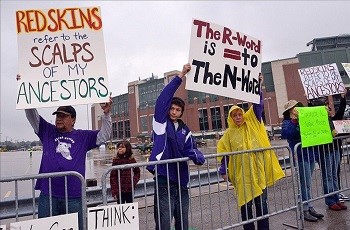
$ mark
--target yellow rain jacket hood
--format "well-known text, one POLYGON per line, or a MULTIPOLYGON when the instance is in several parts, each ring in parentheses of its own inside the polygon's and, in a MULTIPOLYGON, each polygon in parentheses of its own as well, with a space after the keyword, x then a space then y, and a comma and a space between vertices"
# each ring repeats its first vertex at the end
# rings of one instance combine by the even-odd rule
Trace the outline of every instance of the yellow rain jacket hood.
MULTIPOLYGON (((234 190, 238 199, 238 205, 241 206, 252 200, 254 198, 261 195, 266 187, 275 184, 277 181, 285 176, 274 151, 270 150, 268 150, 261 152, 255 152, 230 155, 229 157, 228 170, 228 176, 235 189, 234 190)), ((222 137, 219 141, 217 147, 217 153, 224 153, 270 147, 271 145, 268 138, 265 127, 262 121, 258 121, 252 107, 245 113, 243 109, 237 106, 232 106, 227 119, 228 127, 222 137), (243 122, 239 127, 235 124, 230 114, 234 109, 240 109, 243 114, 243 122)), ((222 156, 217 158, 221 162, 222 156)))

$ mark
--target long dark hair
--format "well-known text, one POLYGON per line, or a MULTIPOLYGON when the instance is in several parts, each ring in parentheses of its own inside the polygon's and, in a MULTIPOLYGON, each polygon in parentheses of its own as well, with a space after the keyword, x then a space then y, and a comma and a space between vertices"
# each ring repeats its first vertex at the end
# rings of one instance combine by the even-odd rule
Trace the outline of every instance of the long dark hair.
MULTIPOLYGON (((118 147, 122 145, 125 146, 126 150, 125 155, 124 153, 125 158, 133 158, 132 146, 131 145, 129 141, 125 140, 118 142, 117 147, 118 150, 118 147)), ((117 158, 120 158, 119 155, 120 154, 117 154, 117 158)))

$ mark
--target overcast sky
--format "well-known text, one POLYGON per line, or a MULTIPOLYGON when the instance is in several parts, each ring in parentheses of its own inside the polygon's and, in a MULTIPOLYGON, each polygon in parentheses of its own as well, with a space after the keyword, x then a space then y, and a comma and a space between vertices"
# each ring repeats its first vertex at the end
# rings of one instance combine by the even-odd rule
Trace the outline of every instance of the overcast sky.
MULTIPOLYGON (((312 47, 307 47, 306 43, 318 37, 326 37, 349 33, 350 1, 237 1, 183 1, 146 2, 96 1, 1 1, 1 93, 0 122, 1 141, 9 140, 16 141, 27 140, 31 141, 38 140, 27 120, 23 110, 16 110, 16 96, 17 84, 15 79, 18 69, 18 57, 17 38, 15 24, 15 14, 16 10, 97 6, 101 7, 109 86, 114 96, 127 92, 127 82, 149 77, 153 74, 162 77, 165 72, 181 69, 188 60, 192 17, 221 25, 252 36, 261 40, 263 44, 262 53, 262 62, 293 57, 298 53, 309 51, 312 47)), ((89 125, 86 105, 76 106, 78 114, 76 128, 86 129, 89 125)), ((48 121, 55 121, 52 112, 57 108, 42 108, 37 111, 48 121)))

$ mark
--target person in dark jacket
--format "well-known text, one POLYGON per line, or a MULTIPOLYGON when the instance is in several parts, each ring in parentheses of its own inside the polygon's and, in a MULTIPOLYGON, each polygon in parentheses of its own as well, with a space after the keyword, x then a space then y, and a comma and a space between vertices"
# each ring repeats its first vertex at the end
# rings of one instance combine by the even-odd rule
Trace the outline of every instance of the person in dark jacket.
MULTIPOLYGON (((196 143, 193 138, 191 132, 187 126, 180 118, 184 111, 185 103, 181 98, 173 97, 176 91, 182 82, 182 78, 191 70, 191 64, 185 64, 180 75, 174 77, 164 88, 160 94, 156 102, 153 123, 153 148, 149 160, 150 162, 164 160, 188 157, 197 165, 202 165, 205 161, 203 154, 197 148, 196 143)), ((154 211, 154 216, 156 224, 156 229, 171 229, 172 218, 174 217, 176 230, 184 229, 188 230, 189 193, 188 195, 189 170, 187 160, 175 163, 150 165, 146 168, 155 176, 154 211)))
MULTIPOLYGON (((127 203, 133 203, 133 190, 138 182, 140 178, 140 167, 134 167, 136 168, 131 168, 111 171, 110 178, 111 189, 113 198, 116 200, 118 204, 127 203)), ((113 158, 112 166, 119 165, 137 163, 133 155, 132 148, 130 142, 125 140, 118 143, 117 146, 117 156, 113 158)))
MULTIPOLYGON (((341 139, 335 139, 331 144, 327 144, 318 146, 319 156, 318 162, 321 168, 323 184, 324 194, 332 193, 339 190, 338 177, 338 173, 340 162, 340 155, 342 152, 341 148, 342 144, 341 139)), ((332 117, 333 112, 326 97, 314 99, 309 101, 309 106, 325 106, 328 112, 329 118, 329 123, 333 137, 337 136, 337 133, 332 122, 334 120, 342 120, 343 118, 346 106, 346 89, 341 95, 340 104, 338 109, 332 117)), ((347 206, 340 202, 339 198, 339 194, 333 194, 325 197, 325 203, 330 209, 335 211, 346 210, 347 206)))
MULTIPOLYGON (((282 138, 287 140, 292 151, 294 159, 294 162, 298 162, 298 168, 302 201, 306 201, 312 199, 311 192, 311 181, 312 175, 314 171, 315 165, 315 159, 318 158, 317 153, 315 155, 313 147, 305 148, 301 148, 301 144, 295 149, 296 145, 301 142, 300 129, 298 119, 298 112, 296 107, 303 107, 303 104, 295 100, 289 100, 284 106, 283 118, 282 127, 282 138)), ((315 222, 319 219, 324 217, 324 215, 316 212, 312 205, 308 202, 303 203, 303 212, 304 220, 312 222, 315 222)))

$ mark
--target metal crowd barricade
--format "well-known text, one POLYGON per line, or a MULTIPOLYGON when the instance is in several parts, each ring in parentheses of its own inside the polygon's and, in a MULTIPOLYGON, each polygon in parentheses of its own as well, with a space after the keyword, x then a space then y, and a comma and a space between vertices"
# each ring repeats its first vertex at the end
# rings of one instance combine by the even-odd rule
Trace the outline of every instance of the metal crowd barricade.
MULTIPOLYGON (((68 171, 66 172, 44 173, 40 174, 19 176, 10 177, 6 177, 0 178, 0 184, 2 185, 5 183, 14 183, 15 199, 8 202, 12 203, 5 205, 7 208, 13 206, 13 209, 5 210, 0 209, 2 214, 0 219, 4 220, 6 219, 15 218, 15 221, 18 222, 20 217, 25 216, 32 215, 33 219, 37 218, 36 217, 37 211, 37 206, 38 200, 36 199, 35 184, 35 179, 45 178, 49 178, 49 194, 50 212, 50 216, 52 216, 52 197, 51 178, 56 177, 65 177, 65 203, 67 214, 68 212, 68 196, 67 176, 74 176, 80 179, 81 183, 82 195, 81 193, 82 206, 83 229, 87 229, 87 221, 86 215, 87 211, 86 200, 86 186, 84 177, 81 174, 74 171, 68 171), (31 210, 21 210, 21 203, 19 187, 21 181, 26 181, 31 180, 32 200, 31 210)), ((23 204, 23 207, 28 207, 28 204, 23 204)))
MULTIPOLYGON (((303 200, 300 193, 302 189, 306 187, 306 182, 302 184, 299 177, 297 177, 298 181, 298 198, 300 203, 299 208, 301 213, 300 218, 302 223, 302 227, 304 227, 303 205, 308 203, 312 204, 313 201, 319 200, 333 195, 337 195, 342 192, 350 190, 349 158, 350 151, 348 141, 349 135, 345 136, 334 137, 333 143, 303 148, 305 150, 300 152, 304 162, 309 163, 314 162, 315 166, 314 172, 309 172, 308 176, 311 178, 311 199, 303 200), (306 154, 314 157, 310 159, 306 157, 306 154), (333 186, 337 184, 337 188, 333 186), (334 175, 338 176, 333 177, 334 175)), ((295 161, 295 166, 297 174, 303 173, 305 176, 307 173, 304 166, 301 168, 305 171, 301 172, 299 171, 300 158, 295 161)), ((295 153, 302 147, 302 143, 297 143, 294 148, 295 153)), ((326 203, 324 207, 328 207, 326 203)), ((297 159, 297 154, 295 154, 295 155, 297 159)))
MULTIPOLYGON (((268 214, 258 217, 254 213, 253 218, 242 222, 240 215, 240 209, 231 183, 222 179, 218 169, 221 163, 217 160, 218 154, 205 154, 206 161, 204 165, 200 166, 194 165, 189 158, 182 158, 152 162, 137 163, 114 166, 107 169, 101 177, 103 206, 113 201, 107 189, 108 177, 113 169, 119 171, 126 169, 140 167, 141 171, 141 178, 136 188, 132 188, 135 193, 133 200, 139 204, 139 213, 140 229, 155 229, 154 211, 159 212, 158 210, 154 210, 154 186, 158 186, 157 180, 152 180, 153 176, 145 169, 149 165, 157 165, 164 164, 166 165, 175 164, 179 170, 179 162, 188 162, 188 170, 190 170, 189 187, 189 227, 193 229, 230 229, 261 220, 265 218, 270 218, 284 213, 291 212, 295 213, 295 222, 293 219, 293 224, 297 223, 297 227, 288 223, 282 223, 285 225, 296 228, 301 229, 300 217, 300 210, 298 207, 298 183, 294 166, 293 168, 288 165, 294 165, 291 149, 287 145, 244 151, 240 151, 222 154, 226 155, 261 154, 267 150, 274 150, 278 156, 281 165, 286 176, 273 185, 267 188, 268 200, 268 214)), ((169 191, 169 179, 167 185, 169 191)), ((279 226, 280 230, 283 227, 279 226)))

